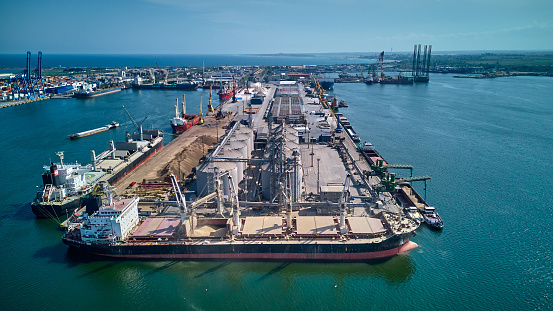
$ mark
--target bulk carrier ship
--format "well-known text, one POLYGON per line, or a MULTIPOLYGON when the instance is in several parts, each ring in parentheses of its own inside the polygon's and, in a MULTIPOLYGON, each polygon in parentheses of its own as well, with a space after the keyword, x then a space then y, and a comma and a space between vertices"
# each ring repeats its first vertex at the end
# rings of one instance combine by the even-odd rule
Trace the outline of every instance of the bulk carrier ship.
MULTIPOLYGON (((233 260, 319 261, 340 261, 351 262, 390 257, 416 248, 417 244, 409 240, 419 223, 383 211, 372 217, 346 217, 345 206, 341 208, 340 217, 324 216, 300 216, 292 217, 292 207, 289 203, 286 216, 261 216, 241 217, 236 191, 232 196, 232 214, 227 218, 197 218, 193 209, 188 209, 174 177, 171 176, 181 213, 180 217, 151 217, 140 220, 138 209, 138 197, 112 199, 112 194, 108 193, 107 203, 78 225, 73 225, 62 239, 66 245, 84 252, 102 256, 139 259, 233 260)), ((222 203, 222 196, 218 195, 217 201, 222 203)))

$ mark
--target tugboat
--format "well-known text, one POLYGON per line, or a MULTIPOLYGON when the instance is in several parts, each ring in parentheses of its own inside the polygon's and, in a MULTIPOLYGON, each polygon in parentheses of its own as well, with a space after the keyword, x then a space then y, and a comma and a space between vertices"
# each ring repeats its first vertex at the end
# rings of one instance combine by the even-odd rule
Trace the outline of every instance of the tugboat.
POLYGON ((443 222, 440 216, 435 212, 435 208, 433 207, 426 206, 423 213, 423 217, 425 222, 431 229, 438 230, 442 230, 443 228, 443 222))

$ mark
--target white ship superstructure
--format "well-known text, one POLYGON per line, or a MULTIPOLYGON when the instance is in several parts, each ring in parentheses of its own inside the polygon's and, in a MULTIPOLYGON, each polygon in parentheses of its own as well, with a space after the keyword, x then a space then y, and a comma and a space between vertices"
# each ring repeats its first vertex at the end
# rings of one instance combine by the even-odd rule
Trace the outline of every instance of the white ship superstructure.
POLYGON ((80 230, 82 240, 86 242, 107 242, 105 243, 120 241, 126 239, 130 232, 139 222, 138 203, 139 197, 129 198, 120 198, 112 199, 112 194, 108 191, 108 200, 105 205, 88 217, 87 217, 80 230))

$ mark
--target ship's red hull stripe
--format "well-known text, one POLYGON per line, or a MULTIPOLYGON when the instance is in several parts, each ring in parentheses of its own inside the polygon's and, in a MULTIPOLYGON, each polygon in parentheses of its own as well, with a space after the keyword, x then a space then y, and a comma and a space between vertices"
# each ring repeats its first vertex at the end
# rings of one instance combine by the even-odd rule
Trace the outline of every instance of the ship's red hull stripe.
POLYGON ((357 253, 238 253, 210 254, 151 254, 129 255, 101 254, 96 255, 115 257, 133 258, 142 259, 256 259, 279 260, 335 260, 337 261, 342 260, 346 261, 363 260, 391 257, 401 253, 409 251, 418 247, 415 242, 410 241, 399 247, 384 251, 357 253))

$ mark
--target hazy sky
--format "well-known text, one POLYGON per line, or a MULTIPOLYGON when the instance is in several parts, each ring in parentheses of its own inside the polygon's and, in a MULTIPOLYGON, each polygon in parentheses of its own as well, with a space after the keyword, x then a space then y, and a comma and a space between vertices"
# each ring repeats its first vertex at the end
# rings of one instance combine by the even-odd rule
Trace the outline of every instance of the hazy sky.
POLYGON ((259 1, 249 0, 100 0, 80 1, 58 0, 26 0, 22 1, 0 0, 0 54, 15 54, 40 51, 51 54, 203 54, 305 53, 385 51, 412 51, 414 44, 432 44, 435 51, 484 50, 534 50, 553 49, 553 0, 365 0, 263 0, 259 1))

